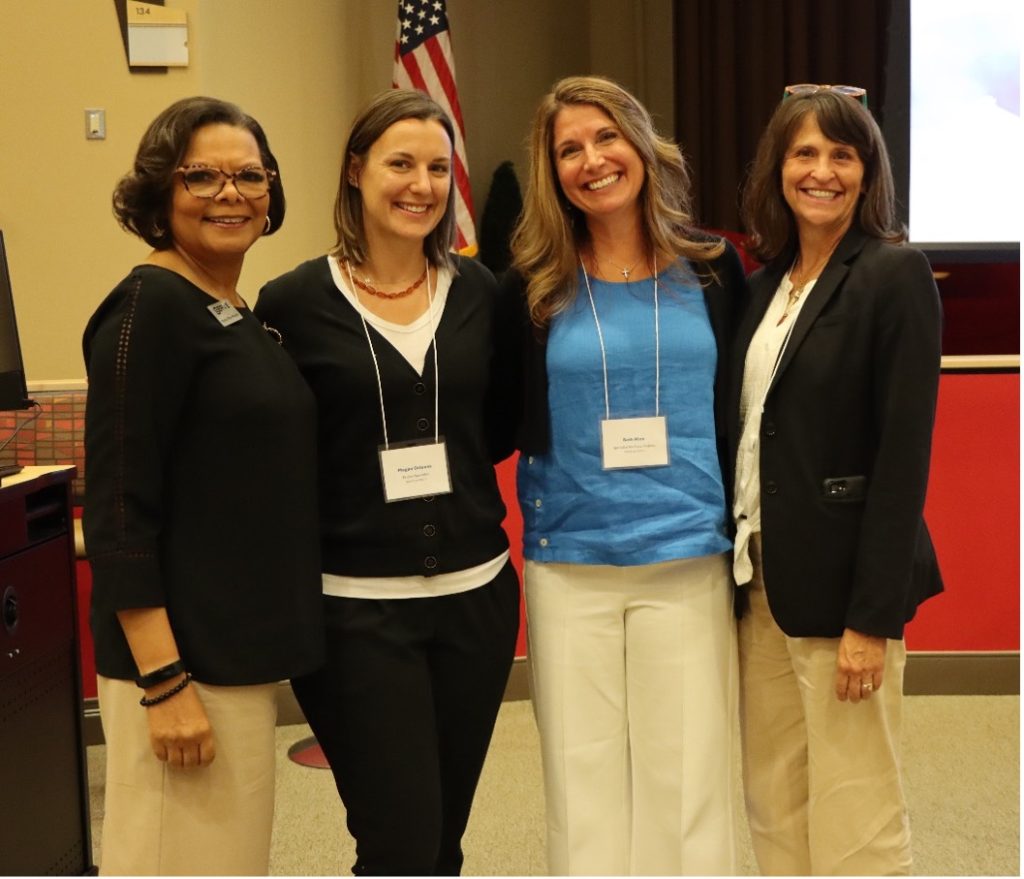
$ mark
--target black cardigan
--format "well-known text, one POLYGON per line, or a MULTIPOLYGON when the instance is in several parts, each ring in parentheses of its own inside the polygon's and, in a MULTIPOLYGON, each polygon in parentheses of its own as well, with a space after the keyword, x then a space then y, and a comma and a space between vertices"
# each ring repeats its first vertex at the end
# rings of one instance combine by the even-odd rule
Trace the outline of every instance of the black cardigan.
POLYGON ((87 470, 84 529, 93 578, 91 619, 99 674, 127 680, 139 674, 116 616, 117 610, 165 606, 183 661, 198 681, 218 685, 267 683, 311 671, 322 661, 324 645, 316 523, 314 403, 289 357, 246 309, 240 321, 224 327, 208 309, 216 300, 175 273, 155 266, 139 266, 108 295, 89 322, 82 341, 89 378, 85 438, 87 470))
MULTIPOLYGON (((508 348, 514 329, 497 323, 497 286, 489 270, 472 260, 461 259, 436 331, 440 387, 440 432, 446 442, 453 493, 430 498, 385 503, 378 457, 383 438, 377 379, 360 315, 334 284, 326 256, 306 262, 263 287, 254 312, 282 334, 284 347, 296 361, 318 403, 321 536, 324 572, 354 576, 436 575, 470 568, 497 556, 509 546, 501 523, 506 513, 492 465, 512 452, 513 411, 506 405, 515 365, 496 352, 508 348)), ((391 443, 432 438, 434 434, 434 358, 428 350, 422 377, 371 325, 370 330, 380 370, 391 443)))
MULTIPOLYGON (((693 267, 704 282, 703 292, 718 352, 715 379, 714 403, 717 444, 727 508, 731 510, 733 468, 728 466, 727 433, 727 395, 729 384, 729 352, 734 333, 747 299, 747 285, 739 257, 731 244, 725 240, 725 250, 719 257, 706 263, 696 263, 693 267)), ((522 384, 518 393, 522 413, 516 445, 525 454, 544 454, 550 445, 550 421, 546 359, 547 330, 531 326, 526 309, 525 282, 517 272, 511 270, 503 277, 501 299, 505 322, 518 324, 521 338, 522 384)), ((731 529, 731 515, 727 519, 731 529)))

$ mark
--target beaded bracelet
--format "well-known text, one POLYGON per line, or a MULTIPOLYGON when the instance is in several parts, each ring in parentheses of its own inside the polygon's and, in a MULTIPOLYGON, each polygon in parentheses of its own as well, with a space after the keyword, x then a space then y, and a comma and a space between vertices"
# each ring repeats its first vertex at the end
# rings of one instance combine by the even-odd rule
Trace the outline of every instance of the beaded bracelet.
POLYGON ((140 705, 147 708, 160 703, 172 697, 186 688, 192 680, 191 674, 186 672, 185 677, 174 686, 167 690, 153 697, 142 697, 139 702, 140 705))
POLYGON ((170 663, 141 676, 135 678, 135 683, 139 688, 146 689, 157 685, 177 676, 185 671, 185 666, 180 658, 170 663))

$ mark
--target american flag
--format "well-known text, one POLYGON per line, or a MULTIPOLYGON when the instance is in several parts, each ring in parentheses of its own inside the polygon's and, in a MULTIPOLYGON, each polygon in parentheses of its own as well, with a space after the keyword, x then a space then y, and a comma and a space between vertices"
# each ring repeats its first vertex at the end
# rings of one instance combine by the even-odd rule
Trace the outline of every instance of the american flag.
POLYGON ((399 0, 393 86, 416 89, 428 94, 447 111, 455 127, 454 181, 456 189, 457 250, 462 254, 475 255, 477 248, 465 145, 464 127, 455 79, 455 69, 444 0, 399 0))

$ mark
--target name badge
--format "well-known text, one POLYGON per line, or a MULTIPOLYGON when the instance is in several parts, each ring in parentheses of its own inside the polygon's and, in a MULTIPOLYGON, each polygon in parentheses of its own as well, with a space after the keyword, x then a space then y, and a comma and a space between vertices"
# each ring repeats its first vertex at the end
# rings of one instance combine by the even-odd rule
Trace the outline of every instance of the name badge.
POLYGON ((208 309, 221 324, 226 327, 243 319, 241 313, 230 303, 226 301, 220 300, 208 306, 208 309))
POLYGON ((603 469, 620 469, 667 466, 669 462, 666 416, 608 419, 601 420, 602 463, 603 469))
POLYGON ((452 493, 445 441, 435 442, 402 444, 388 449, 381 447, 379 453, 385 499, 388 503, 403 500, 452 493))

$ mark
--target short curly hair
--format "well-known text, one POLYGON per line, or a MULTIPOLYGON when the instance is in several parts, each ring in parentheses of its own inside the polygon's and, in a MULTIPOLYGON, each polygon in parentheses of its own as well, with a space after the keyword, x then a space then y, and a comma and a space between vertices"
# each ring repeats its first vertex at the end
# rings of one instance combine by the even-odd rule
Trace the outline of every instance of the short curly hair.
POLYGON ((269 227, 265 234, 272 234, 282 225, 285 212, 285 196, 277 161, 270 148, 266 135, 258 122, 232 103, 209 97, 196 96, 182 99, 169 106, 152 121, 140 141, 131 172, 123 176, 115 188, 112 199, 114 213, 121 227, 141 238, 156 250, 167 250, 174 244, 168 217, 175 172, 180 167, 194 132, 207 125, 226 124, 246 129, 256 140, 264 168, 276 172, 270 184, 268 213, 269 227))

